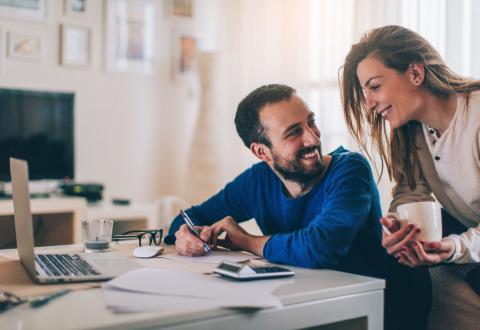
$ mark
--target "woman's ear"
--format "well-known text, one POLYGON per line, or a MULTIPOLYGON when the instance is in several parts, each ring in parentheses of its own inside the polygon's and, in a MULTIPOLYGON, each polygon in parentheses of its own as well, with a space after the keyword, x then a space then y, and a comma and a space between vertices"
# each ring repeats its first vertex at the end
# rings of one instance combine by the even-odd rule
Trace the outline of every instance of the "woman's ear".
POLYGON ((413 63, 409 65, 409 78, 412 84, 416 86, 419 86, 423 84, 425 77, 425 69, 423 64, 417 63, 413 63))
POLYGON ((269 148, 265 145, 260 143, 251 143, 250 148, 251 152, 259 159, 263 161, 267 161, 268 162, 272 160, 271 157, 269 148))

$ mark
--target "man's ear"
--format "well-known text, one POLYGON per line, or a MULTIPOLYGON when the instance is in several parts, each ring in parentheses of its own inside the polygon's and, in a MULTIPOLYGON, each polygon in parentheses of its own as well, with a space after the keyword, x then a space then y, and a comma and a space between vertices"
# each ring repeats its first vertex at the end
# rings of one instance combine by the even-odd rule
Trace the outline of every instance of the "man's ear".
POLYGON ((409 74, 409 79, 413 85, 418 86, 422 85, 424 81, 425 77, 425 69, 423 64, 417 63, 413 63, 409 65, 409 70, 408 68, 409 74))
POLYGON ((250 148, 251 152, 258 158, 263 161, 267 161, 267 162, 272 160, 270 152, 270 149, 265 145, 261 143, 251 143, 250 148))

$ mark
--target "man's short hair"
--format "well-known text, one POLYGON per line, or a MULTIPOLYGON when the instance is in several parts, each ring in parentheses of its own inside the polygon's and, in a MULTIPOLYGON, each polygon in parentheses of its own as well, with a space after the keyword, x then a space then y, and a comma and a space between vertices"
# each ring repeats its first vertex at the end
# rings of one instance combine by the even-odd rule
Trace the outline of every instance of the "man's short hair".
POLYGON ((272 84, 259 87, 246 96, 239 104, 237 108, 235 119, 236 130, 246 147, 249 148, 252 143, 262 143, 271 148, 272 144, 266 133, 265 129, 260 122, 260 112, 264 106, 280 102, 285 100, 289 100, 296 92, 296 90, 289 86, 278 84, 272 84))

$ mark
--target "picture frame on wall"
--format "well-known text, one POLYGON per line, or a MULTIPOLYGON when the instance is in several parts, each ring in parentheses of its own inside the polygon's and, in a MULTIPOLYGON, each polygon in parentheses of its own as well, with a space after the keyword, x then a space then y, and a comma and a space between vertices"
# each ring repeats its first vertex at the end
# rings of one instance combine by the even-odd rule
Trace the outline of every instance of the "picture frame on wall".
POLYGON ((107 0, 106 5, 106 38, 107 42, 106 49, 106 71, 117 72, 132 73, 151 74, 154 68, 154 52, 155 10, 156 2, 151 0, 107 0))
POLYGON ((75 17, 81 18, 87 15, 87 0, 64 0, 64 13, 66 16, 75 17))
POLYGON ((186 31, 177 31, 179 30, 173 32, 173 76, 174 80, 189 79, 196 77, 198 73, 198 37, 193 33, 186 31))
POLYGON ((89 66, 90 62, 91 29, 86 27, 79 26, 68 24, 62 24, 60 28, 60 65, 81 68, 85 68, 89 66))
POLYGON ((193 0, 170 0, 170 11, 172 16, 180 17, 189 18, 193 17, 193 0))
POLYGON ((8 36, 8 57, 27 60, 41 61, 43 57, 43 37, 37 34, 23 33, 13 31, 9 31, 8 36))
POLYGON ((24 0, 20 1, 4 0, 0 0, 0 16, 10 18, 21 18, 37 20, 44 20, 46 17, 46 0, 24 0))

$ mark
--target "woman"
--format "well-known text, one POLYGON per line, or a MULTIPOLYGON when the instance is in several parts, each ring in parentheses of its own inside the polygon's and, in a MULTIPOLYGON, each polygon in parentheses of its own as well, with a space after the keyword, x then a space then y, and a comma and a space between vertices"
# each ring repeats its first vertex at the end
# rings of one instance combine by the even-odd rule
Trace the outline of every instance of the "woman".
MULTIPOLYGON (((468 329, 477 327, 480 323, 480 295, 473 290, 476 279, 480 280, 477 270, 470 272, 480 260, 480 81, 462 77, 453 72, 444 62, 436 50, 420 35, 400 26, 385 26, 367 32, 357 44, 353 45, 345 61, 341 83, 343 108, 348 127, 362 148, 368 153, 366 141, 371 141, 382 160, 382 173, 384 164, 395 184, 389 212, 395 212, 398 205, 411 202, 433 200, 432 192, 443 207, 444 237, 440 242, 421 242, 416 238, 420 230, 415 226, 400 228, 391 213, 380 220, 385 229, 382 244, 390 255, 405 267, 397 267, 394 272, 404 272, 391 281, 390 289, 400 294, 404 293, 405 302, 419 302, 414 296, 419 292, 410 285, 419 285, 416 276, 422 276, 423 266, 439 266, 430 268, 433 284, 434 301, 429 323, 429 328, 468 329), (412 272, 405 270, 411 266, 412 272)), ((426 300, 424 306, 428 305, 428 279, 422 277, 423 284, 427 289, 422 294, 426 300)))

